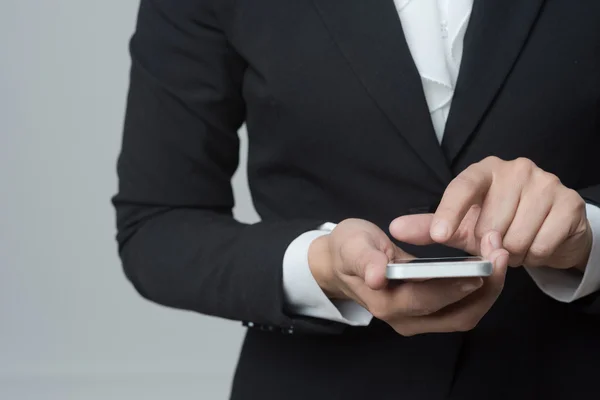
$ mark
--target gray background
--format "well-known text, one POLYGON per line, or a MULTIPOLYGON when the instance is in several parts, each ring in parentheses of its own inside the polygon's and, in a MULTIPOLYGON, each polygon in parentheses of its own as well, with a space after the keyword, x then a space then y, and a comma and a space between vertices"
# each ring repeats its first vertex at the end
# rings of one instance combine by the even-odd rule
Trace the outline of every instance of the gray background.
MULTIPOLYGON (((0 399, 20 400, 29 399, 225 399, 227 395, 243 331, 240 324, 160 307, 142 300, 125 279, 116 255, 114 217, 109 201, 116 188, 115 161, 119 147, 128 77, 129 61, 127 45, 134 26, 138 0, 0 0, 0 399)), ((244 169, 240 168, 234 180, 237 199, 236 216, 250 222, 258 219, 250 203, 244 169)))

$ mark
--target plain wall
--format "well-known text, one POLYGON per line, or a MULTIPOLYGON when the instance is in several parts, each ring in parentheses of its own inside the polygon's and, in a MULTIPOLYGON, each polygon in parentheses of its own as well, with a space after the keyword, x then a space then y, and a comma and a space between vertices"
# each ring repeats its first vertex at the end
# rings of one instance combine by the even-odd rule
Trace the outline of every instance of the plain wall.
MULTIPOLYGON (((129 69, 128 42, 134 26, 139 1, 107 0, 0 0, 0 399, 78 399, 223 399, 227 396, 243 332, 240 324, 158 306, 142 299, 125 279, 116 253, 114 215, 109 200, 116 190, 115 163, 120 144, 129 69)), ((248 222, 257 221, 247 189, 243 156, 242 165, 234 180, 237 203, 236 216, 248 222)))

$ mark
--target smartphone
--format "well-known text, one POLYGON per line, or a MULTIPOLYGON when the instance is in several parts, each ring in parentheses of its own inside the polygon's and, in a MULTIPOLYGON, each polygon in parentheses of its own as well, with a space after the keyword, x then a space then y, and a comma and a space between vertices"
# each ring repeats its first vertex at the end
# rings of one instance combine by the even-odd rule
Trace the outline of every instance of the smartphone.
POLYGON ((446 278, 469 277, 486 277, 491 275, 493 270, 491 262, 481 257, 450 257, 446 258, 424 258, 404 259, 395 260, 391 263, 387 265, 386 277, 391 280, 426 279, 446 278))

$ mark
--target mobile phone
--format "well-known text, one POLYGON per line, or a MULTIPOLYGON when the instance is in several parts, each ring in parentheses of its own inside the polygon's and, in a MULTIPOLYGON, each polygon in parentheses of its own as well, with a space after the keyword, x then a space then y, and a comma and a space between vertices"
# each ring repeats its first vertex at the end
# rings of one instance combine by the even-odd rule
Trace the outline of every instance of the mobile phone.
POLYGON ((493 267, 491 262, 481 257, 472 257, 425 258, 403 259, 398 259, 387 265, 386 273, 386 277, 391 280, 424 279, 449 278, 466 277, 486 277, 492 274, 493 267))

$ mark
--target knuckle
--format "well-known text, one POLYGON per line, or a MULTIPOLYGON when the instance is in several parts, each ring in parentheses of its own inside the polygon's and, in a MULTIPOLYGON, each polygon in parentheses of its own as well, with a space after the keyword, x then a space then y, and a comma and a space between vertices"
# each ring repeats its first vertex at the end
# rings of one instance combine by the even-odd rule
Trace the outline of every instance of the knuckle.
POLYGON ((527 252, 529 245, 526 238, 517 236, 512 236, 504 239, 503 244, 504 248, 512 255, 523 255, 527 252))
POLYGON ((573 210, 578 211, 583 211, 585 208, 586 203, 585 202, 578 192, 572 189, 567 189, 566 193, 565 194, 566 200, 569 205, 573 210))
POLYGON ((496 162, 500 160, 500 158, 494 155, 489 155, 491 156, 488 156, 482 161, 487 162, 496 162))
POLYGON ((356 220, 354 219, 345 219, 338 223, 335 228, 334 227, 333 233, 338 233, 352 231, 356 220))
POLYGON ((336 229, 340 229, 341 227, 345 227, 345 226, 350 224, 352 223, 352 219, 350 218, 348 218, 341 221, 337 224, 336 229))
POLYGON ((529 250, 529 256, 530 256, 536 259, 543 259, 548 257, 553 254, 553 249, 549 246, 547 244, 541 243, 534 243, 529 250))
POLYGON ((559 177, 556 175, 551 173, 545 172, 544 171, 540 178, 543 183, 544 188, 554 188, 560 185, 561 185, 561 181, 559 177))
POLYGON ((534 172, 537 167, 535 163, 531 160, 527 158, 523 157, 519 157, 513 161, 513 165, 516 173, 520 176, 529 176, 534 172))
POLYGON ((357 225, 361 225, 364 221, 358 218, 348 218, 341 221, 341 222, 337 224, 337 227, 341 227, 340 226, 344 227, 348 226, 349 227, 356 227, 357 225))
POLYGON ((552 198, 554 197, 561 185, 561 181, 556 175, 540 170, 534 174, 533 181, 533 188, 536 196, 541 199, 552 198))
POLYGON ((483 159, 480 163, 485 164, 492 164, 492 165, 504 162, 504 160, 503 160, 497 156, 493 155, 492 155, 483 159))

